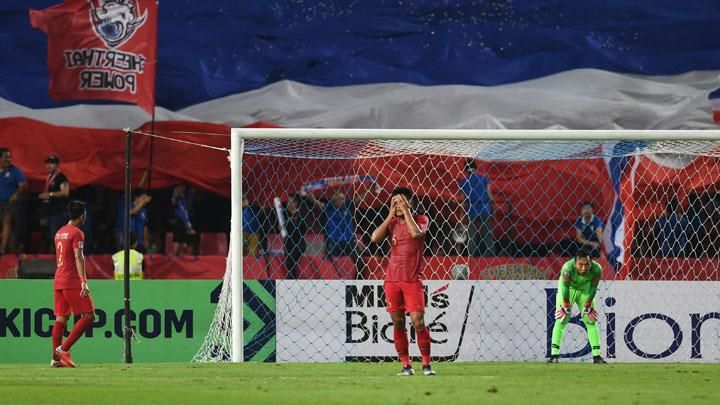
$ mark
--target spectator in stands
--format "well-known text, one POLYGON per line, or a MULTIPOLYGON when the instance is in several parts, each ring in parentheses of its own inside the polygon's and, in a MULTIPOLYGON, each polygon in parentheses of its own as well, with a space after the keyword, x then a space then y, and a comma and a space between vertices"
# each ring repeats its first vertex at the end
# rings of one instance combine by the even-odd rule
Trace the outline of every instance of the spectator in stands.
POLYGON ((243 255, 248 256, 258 256, 260 253, 260 235, 261 227, 260 222, 258 219, 258 211, 256 206, 252 205, 246 195, 243 195, 242 203, 243 211, 243 255))
POLYGON ((345 256, 349 256, 355 264, 356 268, 356 276, 362 273, 362 263, 359 256, 357 246, 354 222, 354 213, 357 206, 362 198, 359 193, 355 193, 355 199, 347 201, 344 192, 336 191, 328 203, 324 203, 316 199, 312 192, 308 196, 309 201, 323 210, 325 218, 325 223, 324 225, 326 238, 325 242, 326 248, 326 256, 333 260, 338 257, 345 256))
POLYGON ((133 206, 131 210, 131 215, 130 226, 131 232, 135 235, 137 242, 137 249, 143 252, 146 250, 149 229, 148 228, 149 214, 146 206, 151 202, 152 198, 142 189, 137 189, 133 194, 133 206), (138 210, 137 207, 141 207, 138 210))
POLYGON ((198 254, 199 236, 194 228, 191 220, 194 216, 194 207, 191 192, 185 183, 181 183, 175 187, 171 200, 174 211, 174 216, 171 222, 173 229, 173 254, 178 255, 182 253, 198 254))
MULTIPOLYGON (((146 208, 146 214, 147 212, 147 206, 152 198, 143 191, 136 191, 139 190, 144 190, 150 179, 150 170, 146 169, 143 174, 136 188, 131 191, 131 220, 131 230, 133 225, 132 220, 132 215, 136 214, 135 210, 139 211, 143 208, 146 208), (145 195, 140 204, 136 204, 136 192, 140 195, 145 195)), ((124 214, 125 194, 124 192, 120 195, 116 212, 115 229, 115 250, 119 250, 123 248, 124 244, 123 233, 124 221, 124 214)), ((144 232, 142 237, 138 239, 140 245, 142 245, 141 238, 144 242, 145 238, 144 232)))
POLYGON ((659 240, 660 252, 663 257, 684 257, 687 240, 687 231, 689 224, 688 218, 682 212, 682 208, 677 199, 673 198, 668 204, 665 214, 659 217, 656 222, 654 231, 655 238, 659 240))
POLYGON ((309 229, 308 219, 311 213, 310 205, 306 198, 297 193, 289 199, 286 209, 286 224, 287 236, 284 241, 285 255, 285 265, 290 279, 297 279, 297 266, 303 254, 305 253, 306 245, 305 237, 309 229))
POLYGON ((593 258, 597 258, 601 256, 601 250, 603 235, 604 223, 598 216, 594 214, 594 205, 590 202, 583 202, 581 215, 576 219, 574 226, 576 233, 576 241, 581 247, 589 251, 593 258))
POLYGON ((49 252, 55 252, 54 239, 55 233, 68 221, 66 213, 70 190, 68 179, 60 169, 60 159, 55 155, 50 155, 44 160, 48 173, 43 192, 39 194, 39 198, 46 204, 47 210, 47 223, 49 252))
POLYGON ((464 172, 465 178, 461 179, 459 183, 460 192, 458 198, 465 206, 468 217, 468 245, 469 255, 476 257, 483 256, 495 256, 495 242, 492 227, 493 199, 493 195, 491 191, 489 178, 476 172, 477 167, 473 159, 467 159, 464 168, 464 172))
MULTIPOLYGON (((10 150, 4 147, 0 147, 0 216, 2 223, 2 228, 0 244, 0 254, 5 254, 8 244, 14 242, 19 249, 20 242, 20 233, 22 224, 21 215, 23 207, 22 203, 27 187, 26 177, 22 171, 16 166, 12 164, 12 158, 10 150)), ((17 248, 15 253, 20 253, 17 248)))
MULTIPOLYGON (((129 266, 130 280, 143 280, 143 254, 137 251, 137 238, 132 232, 129 236, 129 243, 130 247, 129 252, 129 266)), ((112 255, 115 278, 117 280, 124 280, 124 273, 125 253, 123 249, 112 255)))
MULTIPOLYGON (((132 197, 130 211, 130 232, 135 235, 137 242, 137 247, 140 252, 145 251, 145 241, 147 241, 148 229, 147 225, 149 217, 148 211, 146 207, 152 199, 143 189, 138 188, 132 191, 132 197)), ((124 213, 125 201, 123 196, 119 199, 116 220, 116 243, 119 251, 124 245, 124 213)))

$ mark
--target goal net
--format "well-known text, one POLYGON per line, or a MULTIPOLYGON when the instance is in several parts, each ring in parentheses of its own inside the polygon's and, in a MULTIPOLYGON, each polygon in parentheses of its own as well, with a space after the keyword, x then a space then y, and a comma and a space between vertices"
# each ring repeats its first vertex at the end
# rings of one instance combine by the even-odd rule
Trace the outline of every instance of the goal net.
MULTIPOLYGON (((413 213, 429 217, 421 274, 426 293, 426 320, 431 336, 434 361, 541 361, 549 356, 560 268, 584 245, 604 271, 595 300, 602 356, 617 361, 720 361, 720 188, 720 138, 715 131, 659 132, 546 131, 310 130, 233 130, 234 140, 234 198, 232 247, 215 317, 195 361, 257 361, 302 362, 385 361, 396 359, 392 326, 384 298, 383 279, 391 242, 371 243, 370 234, 387 217, 390 193, 398 186, 413 190, 413 213)), ((591 350, 578 306, 573 306, 573 315, 560 348, 563 359, 588 360, 591 350)), ((420 356, 410 324, 411 356, 420 356)))

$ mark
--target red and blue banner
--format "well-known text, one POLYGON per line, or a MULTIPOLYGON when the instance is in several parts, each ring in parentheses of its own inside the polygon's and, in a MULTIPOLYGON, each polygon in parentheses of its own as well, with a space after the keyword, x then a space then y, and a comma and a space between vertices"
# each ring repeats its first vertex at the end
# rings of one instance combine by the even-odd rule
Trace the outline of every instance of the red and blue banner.
POLYGON ((45 32, 48 36, 48 57, 47 62, 50 75, 49 95, 56 100, 110 100, 135 103, 150 114, 154 112, 157 21, 157 5, 155 0, 67 0, 63 3, 43 10, 30 10, 30 22, 32 26, 45 32))

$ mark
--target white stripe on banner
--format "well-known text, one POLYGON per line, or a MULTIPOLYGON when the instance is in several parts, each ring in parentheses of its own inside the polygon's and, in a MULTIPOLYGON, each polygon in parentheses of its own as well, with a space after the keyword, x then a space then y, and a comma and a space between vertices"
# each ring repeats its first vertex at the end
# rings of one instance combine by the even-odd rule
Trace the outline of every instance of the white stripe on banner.
MULTIPOLYGON (((461 85, 426 86, 392 83, 334 87, 313 86, 291 81, 281 81, 256 90, 205 102, 174 112, 158 107, 156 120, 194 120, 237 127, 263 121, 287 127, 366 128, 495 128, 649 129, 715 128, 708 103, 708 93, 717 87, 718 71, 694 72, 680 75, 659 77, 627 75, 592 69, 579 69, 523 82, 489 87, 461 85)), ((80 105, 50 109, 31 109, 0 99, 0 117, 25 117, 57 125, 96 128, 112 128, 137 127, 150 120, 150 116, 136 107, 121 105, 80 105)))

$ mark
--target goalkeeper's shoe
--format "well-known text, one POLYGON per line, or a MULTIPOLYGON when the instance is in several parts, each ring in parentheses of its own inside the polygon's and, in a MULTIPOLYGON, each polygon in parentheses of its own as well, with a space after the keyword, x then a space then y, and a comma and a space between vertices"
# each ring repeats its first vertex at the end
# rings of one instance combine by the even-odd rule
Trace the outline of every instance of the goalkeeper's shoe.
POLYGON ((547 360, 547 364, 555 364, 559 363, 559 357, 554 355, 547 360))
POLYGON ((414 376, 415 374, 414 369, 413 371, 412 366, 408 365, 406 366, 404 366, 401 372, 396 375, 401 376, 414 376))
POLYGON ((436 375, 436 372, 433 370, 432 369, 430 365, 429 364, 423 366, 423 372, 425 376, 432 376, 436 375))
POLYGON ((594 356, 593 359, 593 363, 596 364, 607 364, 607 362, 602 357, 598 356, 594 356))

